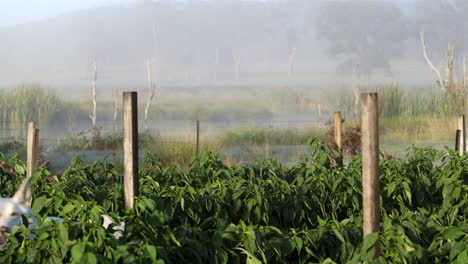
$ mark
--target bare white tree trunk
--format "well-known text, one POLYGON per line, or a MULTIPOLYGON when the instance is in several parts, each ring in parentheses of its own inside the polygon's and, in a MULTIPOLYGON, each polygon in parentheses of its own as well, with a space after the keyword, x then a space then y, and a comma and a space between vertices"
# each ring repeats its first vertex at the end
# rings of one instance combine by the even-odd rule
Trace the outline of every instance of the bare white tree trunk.
MULTIPOLYGON (((148 118, 149 110, 151 103, 154 99, 156 86, 153 81, 152 74, 152 64, 151 60, 147 60, 147 83, 148 87, 149 95, 145 108, 144 115, 144 119, 145 127, 147 130, 148 126, 148 118)), ((153 48, 154 48, 153 52, 154 60, 158 61, 158 30, 154 21, 152 24, 152 28, 153 48)))
POLYGON ((147 124, 149 108, 152 101, 154 97, 155 93, 155 86, 153 82, 152 75, 151 63, 148 59, 147 64, 147 78, 149 94, 148 100, 146 106, 144 115, 145 125, 147 129, 147 124))
POLYGON ((115 133, 116 127, 116 122, 117 122, 119 103, 118 105, 119 99, 119 91, 118 89, 114 89, 114 107, 113 124, 113 129, 115 133))
POLYGON ((443 79, 442 81, 442 77, 441 72, 437 69, 429 58, 427 54, 426 46, 425 42, 424 33, 422 30, 420 33, 420 37, 422 45, 423 55, 426 61, 433 71, 437 74, 438 78, 439 88, 440 86, 441 90, 445 92, 446 88, 443 79))
POLYGON ((466 92, 467 86, 468 76, 466 62, 466 57, 464 57, 463 60, 463 91, 466 92))
POLYGON ((157 43, 158 37, 158 29, 155 24, 154 21, 152 25, 152 30, 153 46, 154 50, 153 51, 153 55, 156 60, 158 60, 158 41, 157 43))
POLYGON ((359 110, 360 92, 360 88, 358 83, 359 81, 359 77, 357 71, 357 66, 354 66, 353 69, 352 84, 352 88, 355 99, 354 102, 354 112, 355 116, 358 116, 359 114, 359 110))
POLYGON ((240 60, 240 56, 234 53, 234 51, 233 50, 232 55, 234 63, 235 71, 236 80, 239 80, 240 78, 240 65, 241 61, 240 60))
POLYGON ((214 74, 214 82, 216 83, 218 81, 218 77, 219 61, 219 48, 217 47, 215 51, 215 57, 214 74))
POLYGON ((296 47, 295 45, 289 50, 288 63, 288 76, 289 78, 293 75, 294 71, 294 65, 296 53, 296 47))
POLYGON ((453 66, 455 58, 455 53, 454 46, 450 43, 448 43, 447 55, 447 59, 446 78, 446 86, 450 88, 452 86, 453 82, 453 66))
POLYGON ((96 91, 97 73, 97 69, 96 58, 94 55, 93 60, 93 72, 92 91, 92 96, 93 108, 92 115, 90 115, 90 117, 92 121, 92 126, 93 130, 96 129, 96 118, 97 106, 96 91))

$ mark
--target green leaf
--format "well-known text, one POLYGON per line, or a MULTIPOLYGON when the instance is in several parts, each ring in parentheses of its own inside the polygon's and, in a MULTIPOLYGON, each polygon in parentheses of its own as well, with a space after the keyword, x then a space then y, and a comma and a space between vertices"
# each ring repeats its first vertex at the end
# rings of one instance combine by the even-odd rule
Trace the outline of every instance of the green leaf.
POLYGON ((84 258, 85 256, 86 262, 84 263, 89 264, 97 264, 97 258, 94 252, 86 252, 84 258))
POLYGON ((35 261, 38 254, 38 250, 32 247, 30 249, 29 247, 26 254, 26 258, 27 262, 32 263, 37 262, 35 261))
POLYGON ((379 234, 377 231, 376 233, 372 233, 366 236, 364 240, 361 253, 366 253, 373 248, 375 244, 379 238, 379 234))
POLYGON ((247 255, 247 258, 246 263, 249 264, 262 264, 262 262, 252 254, 248 251, 242 248, 238 247, 239 248, 234 248, 240 251, 246 255, 247 255))
MULTIPOLYGON (((461 253, 464 249, 466 245, 463 244, 465 243, 459 243, 457 244, 451 248, 450 253, 450 260, 453 261, 456 257, 460 255, 460 251, 461 253)), ((466 250, 468 251, 468 246, 466 250)), ((466 262, 464 263, 468 263, 468 262, 466 262)))
POLYGON ((32 206, 32 211, 38 213, 40 212, 45 205, 47 201, 47 197, 43 196, 40 197, 35 199, 32 206))
POLYGON ((456 259, 455 264, 464 264, 468 263, 468 248, 465 248, 459 255, 458 253, 458 257, 456 259))
POLYGON ((245 248, 250 252, 254 252, 256 249, 257 248, 256 243, 256 239, 255 232, 251 230, 244 232, 245 238, 243 242, 245 248))
POLYGON ((25 168, 22 166, 18 164, 15 164, 15 170, 18 174, 23 175, 25 174, 25 168))
POLYGON ((70 203, 68 204, 62 209, 60 214, 62 215, 66 215, 74 210, 75 210, 76 206, 73 204, 70 203))
POLYGON ((300 254, 301 251, 303 246, 303 240, 301 238, 296 236, 295 238, 294 236, 294 240, 296 247, 296 248, 300 254))
POLYGON ((334 227, 332 228, 335 234, 341 242, 345 243, 345 239, 342 234, 337 228, 336 226, 332 226, 334 227))
POLYGON ((467 234, 464 231, 459 228, 452 226, 443 231, 443 235, 444 239, 457 239, 462 236, 467 234))
POLYGON ((185 198, 184 200, 183 196, 180 200, 180 205, 183 212, 184 210, 185 198))
POLYGON ((392 183, 388 184, 387 189, 389 197, 394 191, 396 187, 396 182, 390 182, 392 183))
POLYGON ((157 250, 155 246, 151 245, 146 245, 145 247, 145 251, 151 260, 152 262, 156 262, 157 260, 157 250))
POLYGON ((47 233, 42 233, 38 238, 38 240, 42 240, 47 239, 50 235, 47 233))
POLYGON ((74 263, 80 263, 80 261, 83 256, 86 249, 86 244, 82 242, 80 242, 78 243, 72 247, 71 252, 72 258, 74 263))

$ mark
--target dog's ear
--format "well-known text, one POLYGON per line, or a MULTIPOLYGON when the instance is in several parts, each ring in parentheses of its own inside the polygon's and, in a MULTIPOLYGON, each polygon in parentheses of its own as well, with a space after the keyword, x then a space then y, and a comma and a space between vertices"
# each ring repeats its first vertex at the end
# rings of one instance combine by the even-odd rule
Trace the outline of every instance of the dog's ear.
POLYGON ((31 189, 29 183, 29 179, 25 179, 20 186, 18 190, 13 197, 13 199, 17 200, 19 202, 23 205, 29 207, 30 207, 31 203, 31 189))

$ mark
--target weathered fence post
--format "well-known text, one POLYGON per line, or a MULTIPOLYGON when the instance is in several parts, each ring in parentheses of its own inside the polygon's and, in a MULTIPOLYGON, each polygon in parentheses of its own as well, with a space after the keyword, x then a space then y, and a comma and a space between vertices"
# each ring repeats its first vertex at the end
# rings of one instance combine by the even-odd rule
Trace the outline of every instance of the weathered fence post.
POLYGON ((460 147, 460 146, 461 130, 459 129, 456 130, 455 145, 455 151, 459 151, 460 147))
POLYGON ((139 187, 138 184, 139 181, 138 176, 138 117, 137 92, 123 92, 123 145, 124 151, 123 155, 124 161, 124 201, 125 209, 130 209, 134 207, 134 199, 138 194, 139 187))
MULTIPOLYGON (((378 130, 379 126, 378 119, 378 93, 361 93, 362 111, 362 139, 362 167, 363 201, 363 238, 372 233, 379 232, 380 228, 380 200, 379 196, 380 192, 379 169, 379 134, 378 130)), ((380 256, 380 247, 379 242, 376 242, 375 247, 375 257, 380 256)))
POLYGON ((465 116, 463 115, 462 114, 459 118, 459 129, 461 132, 460 131, 459 148, 458 147, 459 154, 460 156, 464 155, 464 154, 466 151, 466 131, 465 120, 465 116))
POLYGON ((339 151, 341 152, 342 144, 342 138, 341 127, 342 121, 341 116, 341 112, 335 112, 334 115, 334 132, 335 142, 337 146, 339 151))
POLYGON ((39 138, 40 134, 40 130, 37 128, 36 127, 35 132, 34 151, 34 163, 36 166, 39 158, 39 142, 40 142, 39 138))
POLYGON ((342 166, 343 165, 342 150, 342 132, 341 125, 342 123, 341 112, 334 112, 334 132, 335 144, 337 145, 337 149, 340 155, 337 160, 338 165, 342 166))
POLYGON ((200 152, 200 120, 197 120, 196 127, 196 155, 198 156, 200 152))
POLYGON ((34 174, 34 170, 37 160, 37 156, 39 140, 38 141, 39 135, 39 129, 35 129, 35 123, 33 122, 29 122, 28 126, 27 147, 27 172, 26 176, 29 180, 34 174))

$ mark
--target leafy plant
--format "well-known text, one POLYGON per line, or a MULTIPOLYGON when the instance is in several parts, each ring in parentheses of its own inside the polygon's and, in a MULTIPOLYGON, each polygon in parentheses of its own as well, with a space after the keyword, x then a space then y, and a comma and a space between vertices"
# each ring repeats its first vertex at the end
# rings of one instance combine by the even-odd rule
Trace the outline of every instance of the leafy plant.
MULTIPOLYGON (((59 175, 53 175, 44 168, 37 169, 31 181, 34 201, 32 207, 37 223, 32 229, 24 216, 23 225, 14 228, 8 238, 6 250, 0 252, 0 263, 449 263, 466 263, 468 254, 468 228, 466 208, 468 200, 468 156, 460 156, 448 149, 444 151, 412 147, 404 160, 382 159, 380 165, 382 189, 382 219, 381 232, 362 238, 362 207, 361 158, 358 154, 346 166, 337 166, 329 156, 335 152, 319 139, 310 139, 310 156, 289 169, 273 159, 240 166, 226 166, 219 157, 209 152, 204 152, 193 159, 188 170, 175 165, 164 165, 158 156, 148 153, 140 173, 140 195, 136 200, 134 212, 124 210, 122 202, 122 176, 119 168, 105 160, 86 164, 78 158, 73 159, 69 168, 59 175), (114 238, 111 231, 102 227, 102 214, 108 214, 116 222, 125 221, 125 231, 120 239, 114 238), (374 242, 380 243, 382 256, 374 260, 374 242), (63 219, 62 223, 51 221, 45 216, 57 216, 63 219)), ((0 194, 6 198, 12 195, 24 176, 24 163, 14 156, 0 167, 0 194)))

